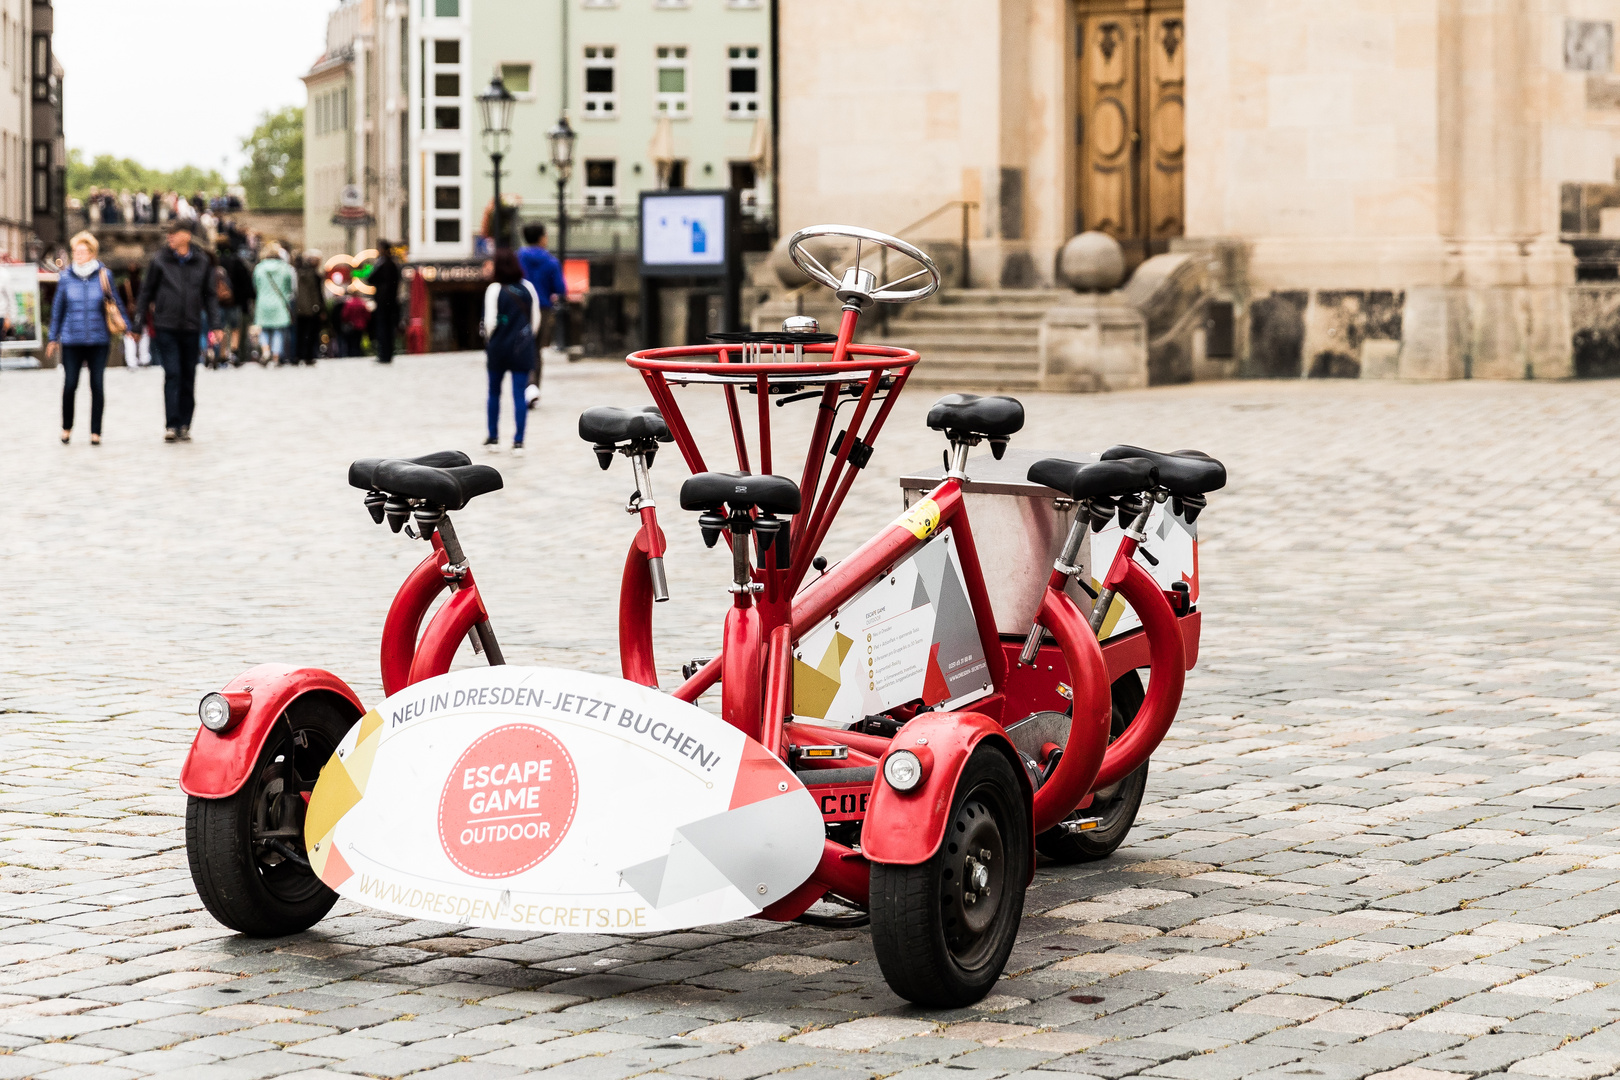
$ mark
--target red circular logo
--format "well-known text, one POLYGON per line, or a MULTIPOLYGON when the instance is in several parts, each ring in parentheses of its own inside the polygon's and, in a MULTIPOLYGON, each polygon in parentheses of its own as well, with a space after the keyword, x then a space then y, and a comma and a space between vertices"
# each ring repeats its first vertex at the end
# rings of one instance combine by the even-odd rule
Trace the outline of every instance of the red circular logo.
POLYGON ((531 725, 515 724, 494 729, 476 740, 455 763, 442 792, 439 811, 440 838, 446 854, 459 869, 481 878, 504 878, 520 873, 544 860, 568 832, 577 806, 578 787, 577 770, 565 747, 548 731, 531 725))

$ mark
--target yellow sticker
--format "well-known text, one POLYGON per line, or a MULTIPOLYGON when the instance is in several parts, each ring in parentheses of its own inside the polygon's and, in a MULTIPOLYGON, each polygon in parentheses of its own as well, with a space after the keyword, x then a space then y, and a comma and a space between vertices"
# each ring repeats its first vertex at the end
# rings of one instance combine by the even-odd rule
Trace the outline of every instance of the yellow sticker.
POLYGON ((904 528, 920 539, 926 539, 936 531, 940 522, 940 508, 933 499, 924 499, 913 507, 894 522, 896 526, 904 528))

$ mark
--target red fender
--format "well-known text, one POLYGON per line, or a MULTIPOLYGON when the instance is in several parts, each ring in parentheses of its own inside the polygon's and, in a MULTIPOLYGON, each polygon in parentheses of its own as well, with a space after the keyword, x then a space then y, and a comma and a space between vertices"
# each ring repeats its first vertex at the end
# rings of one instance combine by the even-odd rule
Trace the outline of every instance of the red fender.
POLYGON ((652 636, 652 613, 654 601, 647 559, 664 553, 665 536, 655 523, 649 527, 645 522, 636 535, 627 554, 621 581, 619 612, 619 639, 622 675, 626 680, 657 688, 658 682, 654 660, 652 636))
POLYGON ((408 685, 448 672, 455 655, 472 628, 488 617, 477 588, 468 575, 466 586, 454 593, 435 615, 424 633, 411 664, 408 685))
POLYGON ((1108 748, 1090 790, 1097 790, 1123 779, 1145 762, 1166 736, 1179 706, 1188 665, 1186 644, 1180 624, 1157 582, 1132 559, 1126 558, 1122 567, 1118 563, 1110 570, 1109 584, 1117 580, 1118 592, 1136 613, 1143 626, 1151 657, 1148 691, 1134 723, 1108 748))
POLYGON ((411 666, 423 618, 435 599, 449 584, 441 570, 448 562, 441 546, 436 541, 433 550, 410 574, 397 592, 386 617, 381 640, 380 663, 384 695, 389 696, 409 685, 411 666))
POLYGON ((1037 835, 1066 818, 1093 787, 1093 781, 1106 756, 1112 711, 1109 680, 1103 654, 1088 624, 1066 593, 1049 587, 1043 594, 1038 619, 1060 646, 1072 683, 1073 718, 1064 753, 1055 770, 1034 797, 1032 820, 1037 835))
POLYGON ((763 706, 763 625, 759 606, 750 604, 742 607, 734 606, 728 610, 724 624, 721 664, 722 719, 752 738, 758 739, 763 706))
POLYGON ((357 696, 343 680, 325 670, 266 663, 247 670, 225 686, 222 690, 248 693, 252 699, 246 717, 221 735, 200 726, 180 772, 180 787, 187 795, 216 800, 234 795, 248 779, 273 725, 294 700, 308 694, 326 694, 340 699, 350 707, 356 720, 366 711, 357 696))
POLYGON ((869 862, 915 866, 931 858, 941 843, 960 775, 970 755, 981 742, 990 741, 1006 754, 1021 782, 1027 806, 1032 803, 1033 793, 1028 776, 998 723, 977 712, 933 712, 920 715, 905 725, 893 738, 889 753, 903 748, 917 754, 926 771, 922 783, 907 793, 896 792, 883 778, 880 762, 861 835, 861 852, 869 862))

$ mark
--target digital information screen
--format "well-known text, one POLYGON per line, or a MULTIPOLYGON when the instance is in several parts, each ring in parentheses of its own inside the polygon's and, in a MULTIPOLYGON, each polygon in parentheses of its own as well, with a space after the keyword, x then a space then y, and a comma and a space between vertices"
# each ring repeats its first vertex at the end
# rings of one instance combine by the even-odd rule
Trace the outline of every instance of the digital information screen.
POLYGON ((727 266, 727 197, 725 192, 703 193, 671 191, 643 193, 641 203, 641 262, 644 273, 724 274, 727 266))

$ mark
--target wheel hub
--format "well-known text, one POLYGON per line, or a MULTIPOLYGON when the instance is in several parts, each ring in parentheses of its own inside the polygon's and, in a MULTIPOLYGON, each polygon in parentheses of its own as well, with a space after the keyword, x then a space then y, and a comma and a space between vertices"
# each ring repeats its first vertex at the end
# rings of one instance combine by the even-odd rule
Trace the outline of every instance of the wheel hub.
POLYGON ((1005 846, 997 818, 987 803, 979 798, 968 798, 959 808, 947 828, 942 876, 945 938, 952 953, 965 965, 973 964, 991 941, 990 931, 1001 909, 1005 874, 1005 846))

